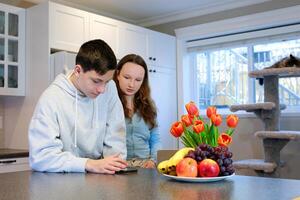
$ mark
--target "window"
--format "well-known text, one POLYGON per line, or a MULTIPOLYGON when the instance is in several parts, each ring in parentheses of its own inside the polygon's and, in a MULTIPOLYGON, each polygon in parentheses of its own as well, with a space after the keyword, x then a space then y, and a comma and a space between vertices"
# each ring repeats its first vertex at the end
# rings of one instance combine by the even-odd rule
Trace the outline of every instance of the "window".
MULTIPOLYGON (((215 105, 220 108, 227 107, 234 104, 241 104, 259 102, 264 102, 263 86, 260 85, 258 80, 248 77, 248 72, 265 68, 270 66, 281 59, 292 54, 300 58, 300 37, 291 39, 288 39, 281 36, 279 40, 277 37, 276 41, 271 41, 267 39, 261 40, 253 40, 246 42, 240 42, 240 46, 236 43, 217 46, 216 45, 211 49, 203 47, 199 50, 190 52, 189 55, 190 63, 194 66, 196 74, 195 87, 196 95, 200 107, 206 107, 210 105, 215 105)), ((279 94, 280 102, 290 107, 300 107, 300 78, 279 78, 279 94)))
MULTIPOLYGON (((300 47, 299 43, 300 39, 300 5, 290 7, 221 20, 179 28, 175 30, 177 41, 178 110, 179 116, 184 112, 184 104, 191 100, 197 102, 201 107, 205 107, 209 105, 216 105, 223 108, 234 104, 255 103, 264 101, 263 86, 259 85, 256 79, 247 77, 249 72, 256 69, 261 69, 269 66, 292 53, 295 56, 300 57, 299 51, 300 47)), ((280 103, 285 103, 288 107, 283 112, 289 111, 293 112, 298 116, 300 113, 300 105, 299 98, 300 94, 299 87, 300 78, 279 78, 280 103)), ((223 109, 219 112, 226 114, 227 109, 223 109)))

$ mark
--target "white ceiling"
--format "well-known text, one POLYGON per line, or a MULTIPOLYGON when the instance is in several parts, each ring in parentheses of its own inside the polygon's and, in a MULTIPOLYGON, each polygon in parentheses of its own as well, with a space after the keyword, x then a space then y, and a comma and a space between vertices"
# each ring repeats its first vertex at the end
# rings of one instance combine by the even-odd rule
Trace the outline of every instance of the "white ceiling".
MULTIPOLYGON (((145 26, 149 26, 194 17, 216 12, 245 6, 264 2, 272 0, 52 0, 52 1, 61 3, 101 14, 110 17, 145 26)), ((47 0, 24 0, 33 3, 39 3, 47 0)))

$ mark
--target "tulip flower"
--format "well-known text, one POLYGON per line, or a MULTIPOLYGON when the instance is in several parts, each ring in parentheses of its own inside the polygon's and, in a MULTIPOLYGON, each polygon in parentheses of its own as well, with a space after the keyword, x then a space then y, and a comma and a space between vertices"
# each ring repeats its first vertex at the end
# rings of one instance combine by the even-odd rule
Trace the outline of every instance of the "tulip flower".
POLYGON ((211 118, 212 115, 216 114, 217 110, 216 111, 216 107, 212 106, 209 106, 206 111, 207 117, 210 118, 211 118))
POLYGON ((182 124, 183 122, 186 127, 187 127, 191 125, 192 123, 192 121, 189 117, 189 115, 182 115, 181 118, 182 124))
POLYGON ((212 122, 215 126, 219 126, 222 122, 222 118, 220 114, 214 114, 211 116, 211 120, 212 122))
POLYGON ((228 146, 232 141, 232 137, 225 133, 222 133, 218 138, 218 142, 219 146, 228 146))
POLYGON ((197 133, 199 134, 200 133, 205 129, 204 124, 202 120, 195 120, 193 127, 193 130, 197 133))
POLYGON ((235 128, 237 126, 238 122, 238 120, 239 120, 237 116, 233 114, 231 114, 227 116, 226 123, 227 121, 227 126, 231 128, 235 128))
POLYGON ((176 122, 174 123, 173 123, 171 127, 170 132, 175 138, 176 136, 176 138, 181 136, 183 132, 184 131, 182 122, 176 122))
POLYGON ((185 147, 190 147, 195 148, 201 144, 207 144, 213 147, 222 146, 228 146, 232 141, 232 137, 231 137, 234 132, 239 120, 236 115, 227 115, 226 122, 228 127, 226 131, 219 132, 219 129, 222 122, 222 116, 219 114, 217 114, 217 108, 214 106, 209 106, 206 111, 206 114, 209 119, 203 119, 199 114, 199 110, 195 103, 191 101, 185 105, 187 112, 188 113, 181 116, 180 121, 173 123, 170 129, 170 133, 176 138, 180 138, 185 147))
POLYGON ((199 111, 196 105, 193 101, 190 101, 189 103, 185 105, 187 111, 190 116, 199 116, 199 111))

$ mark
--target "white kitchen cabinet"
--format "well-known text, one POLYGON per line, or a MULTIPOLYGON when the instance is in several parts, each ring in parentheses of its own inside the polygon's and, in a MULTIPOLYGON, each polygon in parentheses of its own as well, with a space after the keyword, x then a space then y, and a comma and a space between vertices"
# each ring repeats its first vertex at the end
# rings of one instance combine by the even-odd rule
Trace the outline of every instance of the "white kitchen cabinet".
POLYGON ((116 20, 113 20, 113 19, 94 14, 90 14, 90 38, 88 39, 99 39, 99 38, 103 40, 110 46, 117 56, 118 52, 118 45, 119 29, 118 24, 120 23, 116 20))
POLYGON ((10 6, 2 4, 0 4, 0 95, 23 96, 25 95, 25 10, 20 8, 10 6))
POLYGON ((137 54, 141 56, 146 60, 148 53, 148 37, 147 30, 144 28, 139 27, 134 25, 126 24, 128 23, 124 23, 120 25, 119 34, 119 44, 118 53, 117 57, 120 59, 124 56, 128 54, 137 54))
POLYGON ((50 29, 49 27, 50 33, 50 47, 54 49, 66 50, 74 52, 78 52, 79 48, 85 41, 89 40, 89 14, 88 12, 66 6, 49 2, 50 9, 49 13, 50 29))
POLYGON ((175 69, 155 67, 156 66, 148 66, 149 75, 149 79, 151 91, 151 95, 157 107, 158 111, 157 122, 158 120, 160 134, 162 143, 162 149, 177 149, 177 139, 170 134, 170 130, 171 124, 177 121, 177 98, 176 75, 176 71, 175 69))
POLYGON ((176 41, 174 36, 172 36, 165 34, 149 30, 148 35, 148 56, 146 59, 149 64, 162 67, 166 67, 175 69, 176 67, 176 41))

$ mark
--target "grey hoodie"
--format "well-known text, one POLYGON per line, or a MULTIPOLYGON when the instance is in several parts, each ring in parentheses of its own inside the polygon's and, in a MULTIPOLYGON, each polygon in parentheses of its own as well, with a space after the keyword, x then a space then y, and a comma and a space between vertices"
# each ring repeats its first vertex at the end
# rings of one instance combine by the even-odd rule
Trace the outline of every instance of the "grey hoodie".
POLYGON ((122 105, 118 97, 115 84, 112 80, 107 84, 105 93, 99 95, 96 99, 92 99, 81 94, 68 79, 66 75, 61 74, 56 77, 54 82, 44 91, 37 104, 32 118, 30 123, 29 130, 30 165, 32 169, 39 171, 58 172, 85 172, 85 164, 88 158, 97 159, 113 154, 120 153, 122 158, 126 160, 126 140, 125 123, 122 105))

